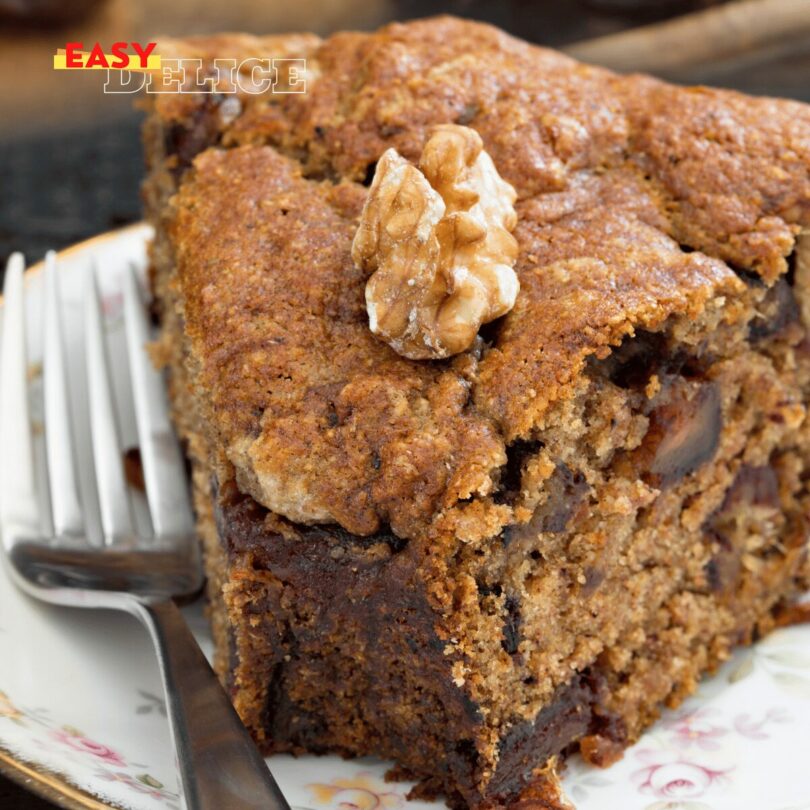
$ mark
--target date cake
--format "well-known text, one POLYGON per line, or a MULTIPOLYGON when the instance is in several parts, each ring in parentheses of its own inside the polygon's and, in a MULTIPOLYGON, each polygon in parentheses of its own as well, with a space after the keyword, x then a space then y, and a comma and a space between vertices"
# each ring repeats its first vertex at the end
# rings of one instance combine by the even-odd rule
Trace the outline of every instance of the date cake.
MULTIPOLYGON (((217 668, 243 720, 264 752, 374 754, 397 762, 396 775, 416 780, 420 795, 441 794, 456 808, 551 807, 554 768, 574 750, 594 765, 609 765, 666 706, 676 705, 737 646, 759 638, 807 586, 810 354, 810 107, 707 88, 679 88, 645 76, 621 76, 517 40, 483 24, 443 17, 328 37, 227 35, 161 42, 159 53, 199 59, 205 73, 217 57, 306 59, 306 92, 151 94, 144 131, 148 168, 143 197, 154 229, 151 280, 161 332, 154 354, 168 368, 175 420, 188 451, 207 570, 217 668), (428 240, 396 219, 419 199, 435 222, 489 201, 468 188, 466 208, 437 193, 425 145, 452 124, 470 147, 498 176, 487 187, 509 204, 464 242, 478 259, 492 247, 502 306, 479 310, 456 346, 435 308, 422 311, 420 331, 437 339, 417 346, 401 310, 394 337, 369 319, 374 273, 392 307, 403 302, 412 269, 446 261, 444 241, 427 260, 428 240), (410 180, 374 210, 388 171, 410 180)), ((280 69, 279 86, 294 79, 280 69)))

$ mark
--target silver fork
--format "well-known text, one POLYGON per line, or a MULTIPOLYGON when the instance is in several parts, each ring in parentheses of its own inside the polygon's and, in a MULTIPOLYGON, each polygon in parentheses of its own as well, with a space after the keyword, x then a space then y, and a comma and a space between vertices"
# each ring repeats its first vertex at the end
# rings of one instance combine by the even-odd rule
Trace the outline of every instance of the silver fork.
POLYGON ((43 508, 35 468, 27 387, 23 262, 21 254, 12 255, 6 270, 0 374, 0 529, 5 560, 13 580, 30 595, 57 605, 122 609, 136 616, 147 627, 157 651, 187 810, 290 810, 288 805, 196 643, 173 599, 199 592, 203 579, 181 454, 169 420, 162 380, 144 351, 150 331, 134 269, 125 276, 124 307, 128 357, 141 455, 153 537, 137 536, 127 489, 107 361, 101 312, 94 270, 90 270, 84 295, 85 357, 92 454, 96 486, 102 538, 95 542, 88 527, 89 503, 79 487, 77 453, 71 425, 55 256, 51 252, 45 262, 43 377, 44 419, 50 515, 43 508))

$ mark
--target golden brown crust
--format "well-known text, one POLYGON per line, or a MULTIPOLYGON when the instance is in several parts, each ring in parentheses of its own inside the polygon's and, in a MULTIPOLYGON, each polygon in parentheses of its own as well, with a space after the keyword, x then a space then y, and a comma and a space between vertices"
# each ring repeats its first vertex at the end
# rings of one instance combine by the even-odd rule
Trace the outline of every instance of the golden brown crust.
POLYGON ((387 26, 375 34, 337 34, 319 45, 299 37, 287 50, 306 53, 312 80, 306 95, 248 98, 236 120, 215 122, 213 143, 271 145, 201 154, 177 198, 174 231, 189 336, 202 370, 200 388, 242 486, 259 501, 294 520, 337 522, 354 533, 369 534, 388 522, 398 534, 418 537, 459 501, 482 498, 482 522, 497 531, 505 507, 491 502, 507 443, 540 427, 549 405, 570 395, 588 354, 603 355, 633 329, 654 328, 674 314, 699 314, 708 303, 738 294, 742 286, 726 262, 773 279, 783 271, 798 228, 810 212, 810 114, 804 105, 702 89, 679 89, 642 77, 618 77, 513 39, 488 26, 446 18, 387 26), (393 146, 408 159, 417 160, 430 126, 457 121, 477 129, 500 174, 517 188, 520 296, 514 309, 490 335, 492 342, 446 363, 408 362, 372 338, 365 321, 362 295, 365 279, 353 267, 348 253, 366 191, 359 183, 387 147, 393 146))
POLYGON ((210 415, 247 492, 293 520, 304 512, 314 521, 335 519, 357 534, 371 533, 385 520, 403 534, 413 530, 413 524, 441 506, 442 498, 465 498, 487 486, 487 473, 504 463, 502 445, 489 421, 466 407, 476 360, 469 355, 450 365, 406 361, 370 333, 365 310, 363 277, 351 262, 350 247, 365 190, 357 185, 316 183, 301 178, 298 165, 268 147, 205 152, 195 163, 195 176, 179 193, 173 236, 184 297, 187 334, 202 363, 199 387, 208 393, 210 415))
POLYGON ((679 88, 645 77, 625 77, 618 80, 624 87, 625 109, 632 133, 631 148, 634 163, 650 175, 663 194, 672 234, 680 243, 717 257, 738 268, 753 269, 771 282, 786 269, 784 258, 792 251, 797 225, 810 223, 810 106, 790 100, 751 97, 735 92, 702 87, 679 88))
POLYGON ((722 263, 698 252, 686 253, 662 230, 665 223, 657 200, 636 172, 618 170, 602 175, 581 177, 564 192, 534 198, 519 205, 517 237, 522 250, 517 267, 522 290, 514 310, 505 317, 497 342, 482 360, 475 402, 500 425, 507 440, 530 435, 533 428, 541 426, 547 406, 571 392, 589 354, 604 355, 624 337, 638 329, 656 329, 672 314, 697 314, 716 295, 740 293, 742 285, 731 270, 722 263))

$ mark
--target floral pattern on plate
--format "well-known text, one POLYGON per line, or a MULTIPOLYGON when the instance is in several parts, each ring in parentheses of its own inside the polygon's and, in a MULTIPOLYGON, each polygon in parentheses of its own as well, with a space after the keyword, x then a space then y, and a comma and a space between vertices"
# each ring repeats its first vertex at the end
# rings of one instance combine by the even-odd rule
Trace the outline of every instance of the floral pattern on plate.
POLYGON ((351 778, 336 778, 330 783, 315 783, 306 785, 313 794, 315 803, 320 806, 337 807, 343 810, 392 810, 405 807, 406 801, 402 794, 380 784, 371 772, 362 772, 351 778))
POLYGON ((161 800, 161 806, 169 810, 181 810, 181 799, 178 793, 165 787, 158 779, 143 770, 145 766, 127 761, 121 752, 88 736, 80 730, 70 725, 60 725, 52 719, 48 709, 22 708, 14 703, 6 692, 0 691, 0 723, 6 721, 16 724, 17 735, 4 734, 0 725, 0 739, 17 738, 24 751, 33 751, 59 762, 60 771, 67 774, 91 770, 93 779, 123 786, 129 791, 161 800))

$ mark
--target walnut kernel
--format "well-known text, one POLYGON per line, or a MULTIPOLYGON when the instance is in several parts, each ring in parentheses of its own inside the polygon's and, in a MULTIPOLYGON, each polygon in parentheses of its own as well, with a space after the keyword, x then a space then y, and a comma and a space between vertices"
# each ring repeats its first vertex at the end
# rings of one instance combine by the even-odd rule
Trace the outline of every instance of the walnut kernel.
POLYGON ((477 133, 468 127, 446 124, 432 128, 417 169, 391 148, 380 157, 352 247, 352 257, 359 268, 371 272, 365 291, 370 328, 400 354, 413 359, 435 359, 457 354, 471 346, 481 325, 507 313, 513 306, 520 286, 513 268, 519 248, 510 232, 516 226, 515 190, 499 176, 477 133))

